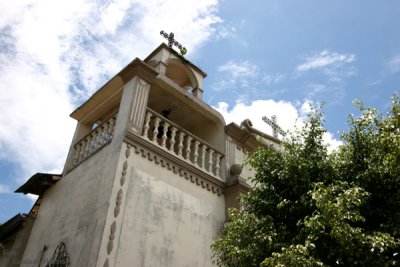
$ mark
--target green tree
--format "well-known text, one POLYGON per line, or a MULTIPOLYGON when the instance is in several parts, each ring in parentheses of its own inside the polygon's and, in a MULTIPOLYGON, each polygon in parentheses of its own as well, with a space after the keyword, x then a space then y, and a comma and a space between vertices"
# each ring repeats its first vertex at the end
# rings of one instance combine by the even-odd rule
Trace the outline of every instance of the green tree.
POLYGON ((356 104, 361 111, 362 116, 349 116, 349 131, 342 136, 344 145, 330 155, 322 139, 325 132, 322 126, 323 115, 318 108, 309 113, 305 126, 283 141, 280 149, 262 147, 250 155, 247 163, 256 170, 256 176, 252 178, 256 186, 240 199, 244 208, 241 212, 233 209, 229 211, 230 219, 212 245, 214 262, 219 266, 400 266, 400 103, 398 95, 394 95, 390 112, 385 116, 357 101, 356 104))

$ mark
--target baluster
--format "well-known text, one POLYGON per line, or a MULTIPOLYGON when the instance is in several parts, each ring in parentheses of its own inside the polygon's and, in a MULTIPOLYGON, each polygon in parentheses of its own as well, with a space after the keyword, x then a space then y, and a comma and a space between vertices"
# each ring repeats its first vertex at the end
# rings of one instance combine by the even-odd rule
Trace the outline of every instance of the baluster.
POLYGON ((99 132, 99 142, 100 146, 103 146, 106 142, 105 143, 105 139, 104 137, 107 125, 106 123, 102 123, 104 124, 100 127, 99 132))
POLYGON ((157 143, 157 136, 159 132, 158 130, 159 124, 161 120, 161 119, 157 117, 155 118, 154 127, 153 136, 152 141, 156 143, 157 143))
POLYGON ((96 131, 98 130, 94 131, 92 137, 93 137, 92 140, 92 153, 94 153, 97 149, 97 145, 98 131, 96 131))
POLYGON ((108 120, 107 125, 108 123, 107 128, 107 132, 105 133, 106 137, 106 142, 110 141, 113 137, 114 129, 115 122, 114 117, 112 117, 108 120))
POLYGON ((191 143, 191 142, 193 138, 190 136, 188 136, 187 139, 186 145, 185 158, 186 160, 190 160, 191 143))
POLYGON ((108 133, 110 126, 110 120, 108 120, 103 123, 101 127, 102 127, 101 136, 101 143, 103 146, 106 142, 107 144, 108 138, 108 133))
POLYGON ((148 136, 148 131, 150 126, 149 126, 152 115, 150 112, 147 112, 145 120, 145 123, 143 129, 143 136, 145 139, 149 139, 148 136))
POLYGON ((201 168, 205 168, 205 161, 206 149, 206 145, 204 144, 202 144, 202 148, 201 152, 202 150, 200 165, 201 168))
POLYGON ((102 125, 98 127, 96 131, 96 150, 102 146, 102 142, 101 141, 103 129, 103 125, 102 125))
POLYGON ((90 149, 90 141, 89 137, 86 137, 84 141, 84 151, 83 155, 82 160, 86 158, 88 156, 90 152, 89 153, 90 149))
POLYGON ((215 175, 219 177, 220 176, 219 173, 220 169, 220 165, 221 155, 220 154, 216 154, 216 158, 215 171, 215 175))
POLYGON ((213 161, 213 155, 214 151, 210 148, 209 153, 208 168, 208 172, 212 173, 213 161))
POLYGON ((103 145, 107 142, 107 134, 109 126, 108 120, 106 123, 105 121, 101 127, 102 129, 101 133, 100 144, 103 145))
POLYGON ((93 131, 90 136, 91 136, 91 142, 90 140, 91 145, 90 154, 91 154, 95 151, 96 145, 96 133, 97 132, 93 131))
POLYGON ((198 165, 198 161, 197 163, 198 157, 198 150, 200 142, 196 140, 194 143, 194 150, 193 157, 194 155, 193 159, 193 163, 197 165, 198 165))
POLYGON ((177 129, 174 127, 172 127, 171 132, 170 146, 169 150, 172 152, 174 152, 175 138, 177 129))
POLYGON ((116 115, 112 117, 110 121, 110 126, 109 130, 110 134, 109 140, 112 140, 115 130, 116 120, 117 119, 116 115))
POLYGON ((78 158, 78 162, 82 161, 85 156, 86 142, 86 140, 82 140, 80 143, 81 149, 81 151, 78 158))
POLYGON ((182 155, 183 141, 185 134, 182 132, 179 133, 179 137, 178 152, 178 156, 181 157, 182 157, 182 155))
POLYGON ((82 146, 82 144, 80 143, 76 145, 75 146, 75 153, 73 161, 73 164, 71 165, 75 166, 78 162, 79 160, 79 156, 81 152, 82 146))
POLYGON ((163 126, 162 144, 162 147, 165 148, 166 148, 167 133, 168 131, 169 125, 166 121, 163 126))
POLYGON ((82 160, 87 157, 88 153, 89 154, 88 152, 90 148, 90 145, 88 137, 86 137, 84 141, 84 151, 83 155, 82 160))
POLYGON ((89 142, 88 156, 92 154, 94 149, 94 139, 95 135, 94 137, 94 132, 91 132, 88 137, 89 139, 88 143, 89 142))
POLYGON ((104 136, 104 143, 107 143, 112 137, 110 133, 112 132, 113 125, 112 124, 112 119, 114 118, 110 118, 105 124, 105 129, 103 134, 104 136))
POLYGON ((95 136, 95 131, 92 131, 89 136, 90 136, 90 154, 92 154, 95 146, 95 140, 96 134, 95 136))

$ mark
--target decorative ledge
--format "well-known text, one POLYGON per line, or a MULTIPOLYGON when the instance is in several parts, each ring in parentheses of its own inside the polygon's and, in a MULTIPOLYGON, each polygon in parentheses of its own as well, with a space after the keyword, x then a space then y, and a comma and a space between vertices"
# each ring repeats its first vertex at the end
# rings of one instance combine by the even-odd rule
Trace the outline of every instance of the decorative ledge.
POLYGON ((171 154, 168 150, 157 145, 132 132, 128 132, 123 140, 132 146, 136 154, 140 154, 142 157, 154 162, 156 164, 166 168, 176 174, 178 174, 186 179, 207 190, 220 196, 224 193, 224 189, 225 183, 216 177, 205 171, 197 167, 189 161, 171 154))
POLYGON ((73 156, 73 160, 69 171, 71 170, 106 145, 112 141, 114 134, 115 126, 117 118, 118 111, 109 117, 102 123, 95 128, 84 137, 80 140, 74 145, 73 156))
POLYGON ((181 127, 157 113, 149 108, 147 108, 146 118, 143 127, 143 131, 142 138, 150 141, 155 145, 160 147, 174 156, 181 158, 208 173, 212 176, 221 177, 221 168, 220 168, 224 154, 214 147, 193 134, 187 131, 181 127))

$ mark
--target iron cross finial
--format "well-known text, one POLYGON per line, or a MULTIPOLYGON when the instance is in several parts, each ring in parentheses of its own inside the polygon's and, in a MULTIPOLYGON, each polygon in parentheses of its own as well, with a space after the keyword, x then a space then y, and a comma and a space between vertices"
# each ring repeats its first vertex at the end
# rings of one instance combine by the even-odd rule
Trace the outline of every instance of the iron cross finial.
POLYGON ((285 136, 286 134, 277 123, 277 119, 276 115, 273 115, 270 119, 265 116, 262 117, 262 120, 268 124, 269 125, 270 125, 273 131, 273 136, 276 138, 278 138, 278 134, 282 134, 280 135, 285 136))
POLYGON ((163 31, 161 31, 160 34, 161 35, 168 40, 168 45, 171 49, 173 45, 174 45, 180 49, 180 51, 181 55, 185 55, 187 53, 187 49, 184 47, 178 42, 174 39, 174 33, 172 32, 169 34, 163 31))

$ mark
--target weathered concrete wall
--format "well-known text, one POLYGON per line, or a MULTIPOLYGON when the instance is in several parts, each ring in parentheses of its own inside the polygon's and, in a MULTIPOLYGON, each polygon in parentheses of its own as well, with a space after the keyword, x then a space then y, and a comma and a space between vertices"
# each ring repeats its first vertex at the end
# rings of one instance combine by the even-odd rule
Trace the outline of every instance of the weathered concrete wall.
POLYGON ((17 232, 13 236, 9 237, 6 243, 1 243, 0 252, 0 266, 2 267, 15 266, 19 266, 20 257, 18 257, 18 253, 14 250, 14 244, 17 242, 19 237, 17 232))
POLYGON ((20 229, 4 243, 0 244, 0 266, 3 267, 20 266, 21 259, 23 255, 32 227, 34 223, 35 219, 29 216, 27 216, 25 221, 20 229))
POLYGON ((57 184, 46 191, 42 201, 39 213, 32 230, 32 233, 27 245, 22 261, 26 263, 36 263, 31 265, 27 264, 22 266, 38 266, 44 245, 50 246, 43 256, 42 266, 44 266, 52 256, 57 245, 61 242, 65 242, 70 259, 70 266, 95 266, 97 258, 106 217, 110 202, 111 189, 115 178, 116 164, 118 160, 118 148, 116 143, 111 142, 78 166, 60 180, 57 184))
POLYGON ((245 179, 247 184, 248 184, 252 187, 254 187, 254 183, 251 180, 252 176, 253 178, 255 174, 254 168, 253 170, 250 165, 244 164, 247 158, 247 154, 244 152, 242 147, 240 146, 236 146, 235 144, 235 163, 240 164, 242 164, 243 167, 242 172, 240 176, 245 179))
MULTIPOLYGON (((115 259, 115 266, 168 266, 174 267, 187 266, 192 267, 196 266, 203 267, 212 266, 210 246, 214 237, 222 227, 225 220, 225 203, 223 195, 214 194, 167 169, 160 166, 138 154, 132 153, 128 160, 127 177, 129 181, 126 191, 125 209, 122 220, 122 225, 115 259)), ((114 265, 111 261, 110 266, 114 265)))

